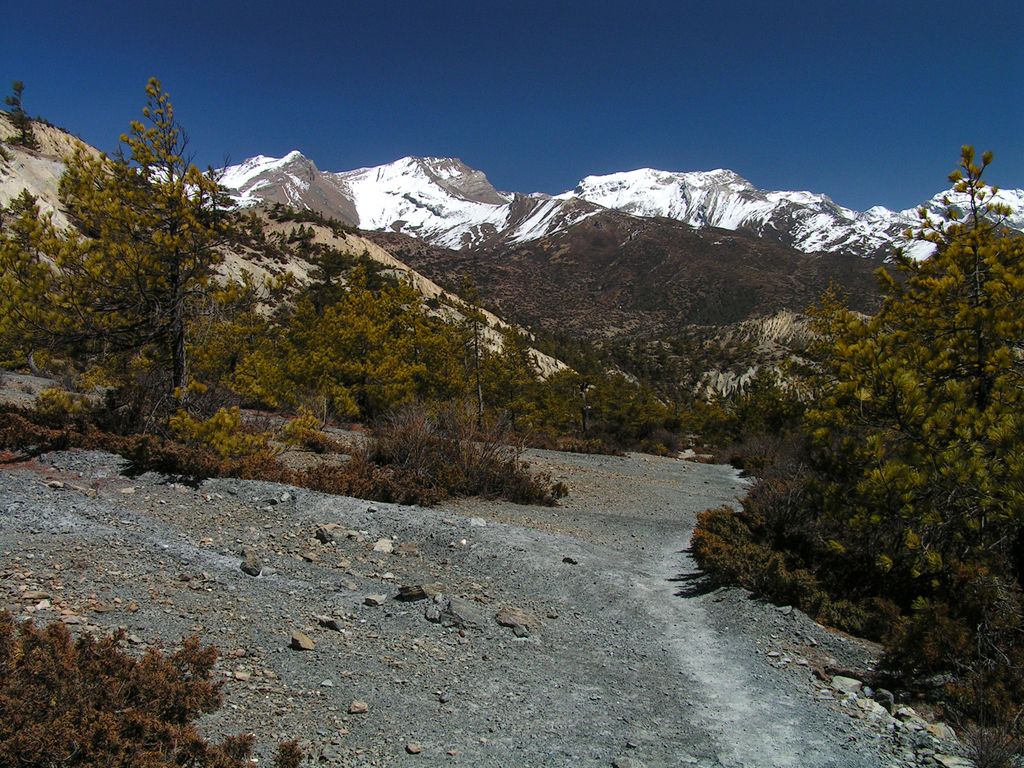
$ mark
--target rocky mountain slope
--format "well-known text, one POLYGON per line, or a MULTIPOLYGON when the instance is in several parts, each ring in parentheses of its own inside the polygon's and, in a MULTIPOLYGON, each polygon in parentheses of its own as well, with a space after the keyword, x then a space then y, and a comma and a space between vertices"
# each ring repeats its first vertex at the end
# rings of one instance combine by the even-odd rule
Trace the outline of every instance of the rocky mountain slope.
POLYGON ((540 195, 505 194, 497 191, 482 172, 470 168, 457 159, 407 157, 390 164, 340 173, 324 173, 298 151, 279 159, 260 156, 224 170, 221 183, 232 192, 237 203, 242 206, 278 202, 312 210, 366 230, 402 232, 440 246, 457 249, 501 242, 519 243, 559 231, 601 210, 598 206, 579 200, 559 200, 540 195))
MULTIPOLYGON (((836 253, 870 257, 889 256, 899 246, 918 258, 926 256, 931 246, 906 240, 904 231, 918 223, 917 208, 896 212, 880 206, 861 212, 842 207, 823 194, 760 190, 731 170, 680 173, 648 169, 585 178, 572 190, 557 196, 498 192, 482 173, 453 158, 406 157, 389 164, 339 173, 323 172, 296 150, 281 159, 260 156, 224 170, 222 182, 241 206, 273 201, 309 208, 364 229, 405 233, 435 245, 458 249, 522 244, 561 232, 604 211, 613 210, 637 216, 675 219, 697 228, 712 227, 746 233, 808 253, 836 253)), ((1024 189, 1003 190, 998 198, 1014 210, 1006 224, 1024 230, 1024 189)), ((945 191, 922 203, 935 217, 943 215, 945 191)))
POLYGON ((677 221, 638 217, 607 210, 562 232, 520 244, 461 252, 435 247, 404 235, 389 233, 366 234, 406 263, 444 286, 456 286, 465 275, 471 276, 482 297, 498 314, 525 325, 596 341, 625 337, 654 337, 674 333, 689 325, 722 326, 786 310, 802 311, 817 300, 833 281, 845 290, 852 306, 865 312, 876 309, 879 296, 874 271, 880 264, 879 260, 842 255, 808 254, 744 233, 712 228, 696 229, 677 221))
MULTIPOLYGON (((0 159, 0 206, 6 206, 25 189, 36 198, 42 212, 52 214, 57 226, 67 226, 68 222, 61 210, 58 198, 58 184, 65 167, 61 159, 71 154, 78 140, 74 136, 56 127, 35 122, 34 131, 41 148, 37 151, 29 151, 17 146, 4 145, 8 160, 0 159)), ((0 141, 12 135, 15 131, 6 113, 0 111, 0 141)), ((97 150, 89 149, 98 155, 97 150)))
MULTIPOLYGON (((325 173, 296 151, 281 159, 260 157, 226 170, 223 181, 241 206, 278 202, 312 209, 365 229, 366 236, 449 291, 457 291, 469 275, 487 307, 521 325, 601 346, 642 343, 650 354, 688 372, 685 386, 726 394, 743 385, 761 365, 774 366, 798 350, 787 339, 755 344, 734 324, 769 320, 781 313, 802 312, 835 284, 856 311, 875 312, 880 299, 875 272, 900 246, 913 256, 924 258, 933 246, 905 239, 905 230, 919 222, 917 210, 893 211, 877 206, 863 213, 846 209, 820 193, 761 191, 733 171, 674 173, 648 169, 583 179, 573 190, 558 196, 510 194, 496 190, 485 175, 452 158, 405 158, 383 166, 339 173, 325 173)), ((1005 223, 1024 230, 1024 190, 1003 190, 998 198, 1014 211, 1005 223)), ((923 205, 935 219, 942 219, 948 189, 923 205)))

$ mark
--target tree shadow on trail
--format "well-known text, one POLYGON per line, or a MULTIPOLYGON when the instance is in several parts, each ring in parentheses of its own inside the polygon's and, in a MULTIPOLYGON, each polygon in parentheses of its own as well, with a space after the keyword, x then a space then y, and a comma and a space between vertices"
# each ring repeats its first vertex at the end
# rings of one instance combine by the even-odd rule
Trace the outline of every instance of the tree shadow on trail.
MULTIPOLYGON (((695 567, 695 570, 681 573, 677 576, 669 578, 667 581, 681 585, 673 594, 678 597, 691 598, 703 596, 716 590, 718 586, 709 575, 695 567)), ((692 560, 693 552, 692 547, 682 550, 677 554, 688 555, 692 560)))

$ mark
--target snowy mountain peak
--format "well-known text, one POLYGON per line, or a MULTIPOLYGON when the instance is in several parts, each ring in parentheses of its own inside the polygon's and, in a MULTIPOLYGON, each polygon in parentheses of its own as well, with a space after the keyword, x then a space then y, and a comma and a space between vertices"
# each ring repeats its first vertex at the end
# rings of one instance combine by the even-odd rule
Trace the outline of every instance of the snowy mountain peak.
MULTIPOLYGON (((222 183, 231 190, 240 206, 272 201, 309 208, 365 229, 402 232, 448 248, 476 247, 485 243, 520 243, 551 235, 609 208, 642 217, 668 217, 694 226, 743 231, 807 252, 843 252, 864 255, 889 255, 898 247, 906 247, 914 256, 927 256, 928 244, 907 242, 903 232, 919 223, 916 209, 895 212, 878 205, 862 213, 837 205, 829 196, 806 191, 763 191, 734 171, 721 168, 707 171, 673 172, 649 168, 583 178, 573 190, 559 195, 506 193, 498 191, 482 172, 453 157, 408 156, 387 164, 337 173, 322 172, 308 159, 295 150, 282 158, 258 156, 225 170, 222 183)), ((1006 224, 1024 230, 1024 190, 1001 190, 998 199, 1014 209, 1006 224)), ((946 191, 923 204, 935 217, 944 215, 946 191)))
MULTIPOLYGON (((368 179, 376 187, 383 190, 415 193, 425 191, 427 187, 438 187, 447 195, 473 203, 488 205, 503 205, 511 201, 512 196, 499 193, 490 183, 484 173, 468 166, 457 158, 408 156, 385 165, 334 174, 341 183, 365 183, 368 179)), ((435 189, 427 197, 433 197, 438 193, 435 189)))
POLYGON ((570 194, 596 204, 641 216, 659 216, 677 219, 698 226, 719 226, 736 229, 746 209, 738 204, 749 194, 757 191, 746 179, 731 171, 723 169, 692 172, 668 172, 644 167, 638 170, 601 176, 589 176, 582 180, 570 194))
MULTIPOLYGON (((586 177, 571 194, 600 205, 641 216, 660 216, 679 220, 696 227, 711 227, 746 231, 808 252, 827 251, 845 251, 871 255, 893 247, 894 238, 906 225, 891 226, 889 221, 882 221, 882 209, 874 209, 872 214, 862 214, 839 206, 825 195, 802 191, 763 191, 733 171, 725 169, 691 172, 668 172, 651 169, 642 169, 625 173, 586 177)), ((888 212, 889 216, 899 218, 899 214, 888 212)))
POLYGON ((238 165, 227 167, 223 172, 222 184, 230 189, 242 189, 263 174, 271 173, 299 160, 308 160, 297 150, 292 150, 283 157, 277 158, 261 155, 250 158, 238 165))

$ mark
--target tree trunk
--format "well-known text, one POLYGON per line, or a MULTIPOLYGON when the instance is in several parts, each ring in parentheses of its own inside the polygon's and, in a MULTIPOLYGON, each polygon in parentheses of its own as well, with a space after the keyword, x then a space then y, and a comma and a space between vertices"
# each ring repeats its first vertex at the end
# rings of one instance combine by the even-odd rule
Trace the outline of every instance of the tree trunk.
POLYGON ((176 253, 170 267, 171 299, 171 315, 169 331, 169 339, 172 367, 171 394, 177 391, 179 396, 183 396, 187 378, 186 335, 185 324, 185 292, 181 270, 181 262, 180 255, 176 253))
POLYGON ((590 386, 585 382, 580 385, 580 389, 582 400, 581 410, 582 420, 582 431, 584 439, 588 437, 589 427, 589 407, 587 401, 587 390, 590 386))
POLYGON ((175 311, 176 316, 173 322, 171 332, 172 356, 172 390, 183 391, 187 381, 187 363, 184 324, 181 309, 175 311))
POLYGON ((474 316, 474 359, 475 377, 477 400, 477 427, 479 430, 482 426, 484 407, 480 366, 480 337, 479 318, 474 316))

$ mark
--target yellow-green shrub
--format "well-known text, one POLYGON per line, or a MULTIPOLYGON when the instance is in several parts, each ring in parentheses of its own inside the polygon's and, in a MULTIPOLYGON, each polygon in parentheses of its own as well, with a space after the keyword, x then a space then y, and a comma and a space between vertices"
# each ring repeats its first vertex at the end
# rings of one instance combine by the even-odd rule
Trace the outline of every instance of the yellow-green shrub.
POLYGON ((295 418, 288 421, 280 430, 279 437, 285 444, 293 446, 304 446, 311 440, 323 434, 320 421, 309 409, 302 407, 295 418))
POLYGON ((269 444, 269 435, 265 433, 246 431, 243 424, 239 407, 220 408, 210 419, 199 421, 184 411, 180 411, 169 419, 169 425, 176 438, 184 442, 204 447, 216 453, 223 458, 233 458, 269 454, 273 452, 269 444))
POLYGON ((82 414, 87 409, 84 396, 66 391, 66 390, 54 387, 43 390, 36 397, 34 405, 36 411, 51 418, 60 418, 82 414))

